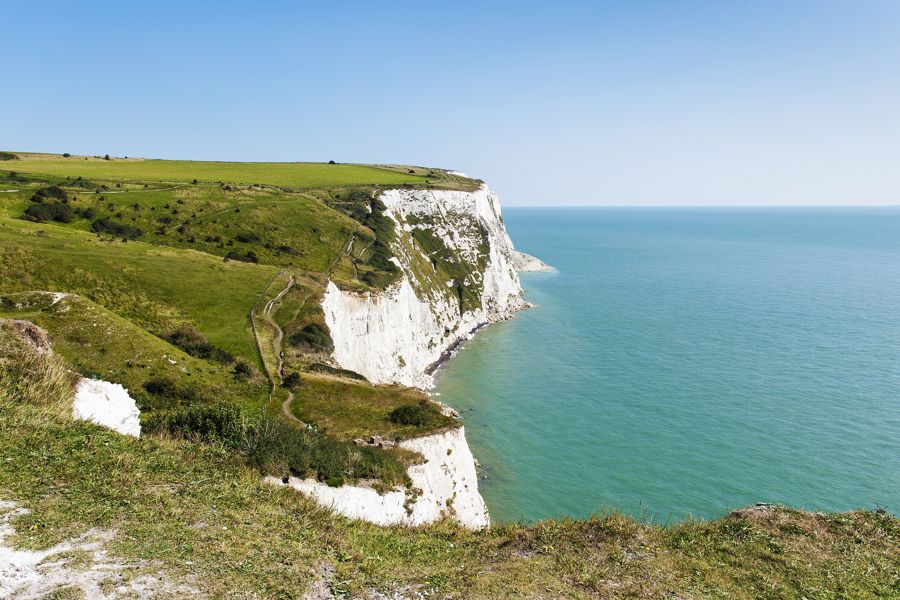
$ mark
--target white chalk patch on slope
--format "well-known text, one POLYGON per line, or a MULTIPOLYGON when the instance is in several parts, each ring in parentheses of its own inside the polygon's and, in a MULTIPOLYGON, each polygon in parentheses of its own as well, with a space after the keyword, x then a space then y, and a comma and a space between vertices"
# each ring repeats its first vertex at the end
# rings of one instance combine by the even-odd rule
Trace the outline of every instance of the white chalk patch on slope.
POLYGON ((122 385, 100 380, 82 378, 78 384, 75 398, 73 402, 73 416, 77 419, 88 420, 116 431, 124 435, 140 437, 140 412, 134 400, 122 385))

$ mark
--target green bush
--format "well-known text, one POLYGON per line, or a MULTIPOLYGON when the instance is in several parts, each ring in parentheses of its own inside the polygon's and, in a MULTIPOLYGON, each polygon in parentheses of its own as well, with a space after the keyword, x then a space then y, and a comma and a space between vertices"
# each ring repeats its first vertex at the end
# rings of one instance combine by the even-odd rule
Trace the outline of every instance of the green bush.
POLYGON ((403 425, 424 426, 429 426, 440 420, 442 414, 436 405, 426 399, 418 404, 410 404, 401 406, 393 410, 388 417, 391 422, 403 425))
POLYGON ((296 372, 291 372, 284 377, 282 384, 283 387, 290 389, 296 389, 302 385, 302 380, 300 374, 296 372))
POLYGON ((253 370, 251 366, 246 362, 242 360, 238 360, 234 366, 232 371, 235 377, 239 379, 247 379, 253 375, 253 370))
POLYGON ((168 334, 165 339, 174 345, 180 348, 190 355, 224 364, 229 364, 235 361, 235 357, 226 351, 211 344, 203 334, 189 326, 183 326, 178 329, 168 334))
POLYGON ((68 196, 67 192, 58 186, 54 185, 39 189, 31 198, 31 201, 39 203, 48 200, 57 200, 63 202, 68 202, 68 196))
POLYGON ((43 222, 54 221, 64 223, 70 223, 73 219, 74 213, 71 207, 67 204, 52 204, 41 203, 31 205, 26 209, 22 219, 35 222, 43 222))
POLYGON ((325 327, 317 323, 310 323, 289 337, 289 341, 293 346, 307 349, 315 351, 328 351, 334 347, 329 333, 325 327))
POLYGON ((358 373, 347 369, 336 368, 324 363, 316 362, 311 364, 307 367, 307 371, 324 373, 336 376, 362 381, 366 381, 366 378, 358 373))
POLYGON ((93 222, 90 229, 96 233, 104 233, 127 239, 135 239, 143 235, 143 231, 139 228, 112 220, 108 218, 100 218, 93 222))
POLYGON ((219 404, 203 404, 166 411, 158 411, 151 413, 145 420, 143 424, 147 431, 154 432, 164 431, 187 438, 210 442, 224 443, 233 446, 239 442, 243 429, 242 414, 239 408, 231 404, 221 403, 219 404))
POLYGON ((254 233, 240 233, 236 235, 236 241, 243 243, 256 243, 260 242, 260 236, 254 233))
POLYGON ((225 255, 224 260, 235 260, 243 262, 256 263, 260 262, 257 255, 251 251, 246 252, 248 253, 243 254, 235 250, 231 250, 225 255))
POLYGON ((150 408, 163 407, 169 407, 173 405, 191 404, 199 402, 205 399, 194 389, 183 386, 170 379, 163 377, 158 377, 147 380, 142 386, 146 392, 153 396, 156 401, 150 408))
POLYGON ((19 160, 18 156, 12 153, 6 152, 0 152, 0 161, 4 161, 19 160))

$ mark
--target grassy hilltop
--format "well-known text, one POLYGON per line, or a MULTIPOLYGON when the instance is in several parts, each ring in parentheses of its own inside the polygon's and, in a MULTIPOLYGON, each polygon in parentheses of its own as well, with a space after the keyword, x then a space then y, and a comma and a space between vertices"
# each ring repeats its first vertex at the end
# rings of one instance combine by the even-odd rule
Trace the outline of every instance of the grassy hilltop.
MULTIPOLYGON (((326 364, 332 347, 319 303, 329 278, 347 289, 381 289, 399 276, 387 253, 394 230, 373 193, 385 188, 474 189, 480 182, 431 168, 310 163, 213 163, 0 152, 0 318, 29 320, 50 333, 55 354, 35 355, 8 326, 0 326, 0 498, 33 511, 11 521, 16 547, 44 548, 98 529, 114 531, 104 548, 123 565, 122 582, 150 573, 185 584, 208 597, 296 598, 311 584, 324 597, 358 596, 377 591, 461 598, 883 598, 897 595, 900 567, 897 518, 865 511, 828 515, 768 507, 739 511, 718 521, 659 526, 619 515, 496 527, 474 534, 447 523, 413 529, 381 528, 336 517, 292 491, 263 484, 260 475, 309 475, 334 485, 366 479, 376 486, 407 485, 405 468, 419 458, 406 451, 357 446, 350 440, 375 434, 401 439, 457 426, 416 389, 371 385, 358 375, 326 364), (124 384, 140 405, 145 436, 135 440, 71 418, 68 408, 76 373, 124 384), (278 376, 282 350, 286 378, 278 376)), ((89 553, 72 550, 66 558, 74 566, 91 564, 89 553)), ((48 597, 78 598, 73 588, 48 597)))

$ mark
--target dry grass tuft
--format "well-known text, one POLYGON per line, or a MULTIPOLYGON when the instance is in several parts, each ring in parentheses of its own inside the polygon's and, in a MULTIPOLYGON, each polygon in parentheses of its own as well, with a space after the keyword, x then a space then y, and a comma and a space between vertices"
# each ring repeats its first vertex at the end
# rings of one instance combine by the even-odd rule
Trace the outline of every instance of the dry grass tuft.
POLYGON ((3 350, 0 354, 0 409, 12 405, 28 404, 38 406, 60 415, 71 411, 71 403, 74 396, 78 376, 67 368, 61 358, 46 352, 39 352, 24 343, 8 331, 0 331, 0 345, 3 350))

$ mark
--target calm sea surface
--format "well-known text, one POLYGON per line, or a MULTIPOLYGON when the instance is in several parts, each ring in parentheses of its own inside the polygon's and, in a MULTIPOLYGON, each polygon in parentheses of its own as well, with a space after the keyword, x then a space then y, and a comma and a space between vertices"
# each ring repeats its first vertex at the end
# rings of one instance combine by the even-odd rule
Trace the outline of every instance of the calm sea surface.
POLYGON ((781 503, 816 510, 843 510, 880 505, 900 514, 900 209, 654 209, 506 209, 505 222, 516 247, 556 266, 557 272, 522 275, 528 298, 538 306, 509 321, 483 329, 439 374, 439 399, 462 411, 473 452, 483 465, 480 487, 495 520, 532 520, 559 515, 580 516, 611 508, 638 514, 643 510, 663 522, 691 516, 716 517, 735 507, 759 501, 781 503))

